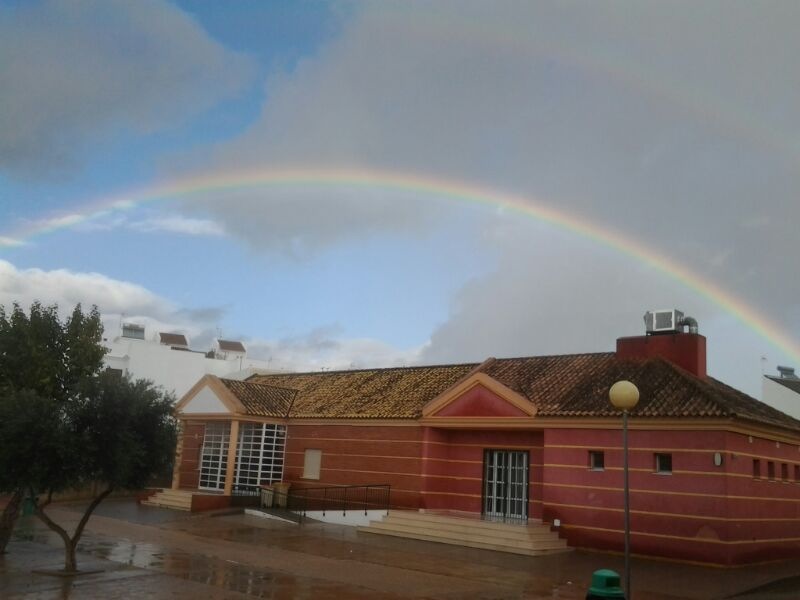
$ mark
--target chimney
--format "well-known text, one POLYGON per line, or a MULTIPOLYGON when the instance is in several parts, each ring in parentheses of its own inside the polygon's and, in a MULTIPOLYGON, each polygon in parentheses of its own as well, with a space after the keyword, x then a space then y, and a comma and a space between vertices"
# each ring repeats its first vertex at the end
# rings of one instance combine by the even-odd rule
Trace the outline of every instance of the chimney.
POLYGON ((642 359, 660 357, 667 360, 701 378, 707 378, 706 361, 706 338, 697 333, 697 322, 690 317, 685 317, 679 310, 669 311, 649 311, 644 315, 648 334, 641 336, 617 338, 616 357, 623 359, 642 359), (687 325, 690 329, 690 333, 685 333, 681 330, 687 325))

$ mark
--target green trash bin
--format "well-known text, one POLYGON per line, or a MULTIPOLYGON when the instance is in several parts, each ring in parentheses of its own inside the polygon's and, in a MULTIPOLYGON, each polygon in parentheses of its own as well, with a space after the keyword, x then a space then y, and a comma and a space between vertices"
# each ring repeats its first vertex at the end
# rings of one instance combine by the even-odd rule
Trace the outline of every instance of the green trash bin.
POLYGON ((621 587, 621 582, 620 575, 612 570, 606 569, 602 569, 594 572, 592 576, 591 586, 586 596, 586 600, 617 599, 625 599, 624 591, 621 587))
POLYGON ((27 497, 23 499, 22 506, 22 512, 21 510, 23 516, 29 516, 34 514, 34 503, 33 498, 27 497))

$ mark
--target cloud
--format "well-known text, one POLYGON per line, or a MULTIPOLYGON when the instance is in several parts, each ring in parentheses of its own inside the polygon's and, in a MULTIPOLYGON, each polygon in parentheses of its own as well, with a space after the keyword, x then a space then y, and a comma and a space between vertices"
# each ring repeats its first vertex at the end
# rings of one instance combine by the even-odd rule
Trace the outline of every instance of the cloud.
MULTIPOLYGON (((94 273, 83 273, 64 270, 19 269, 7 261, 0 260, 0 305, 9 309, 15 301, 25 309, 35 300, 47 305, 57 304, 65 317, 76 303, 81 303, 86 308, 96 304, 101 312, 107 339, 119 335, 121 322, 132 322, 145 326, 148 338, 153 338, 157 332, 178 332, 188 335, 192 347, 201 351, 211 348, 225 317, 225 310, 218 307, 183 307, 139 285, 94 273)), ((239 339, 245 343, 251 358, 269 360, 273 368, 287 371, 352 368, 413 364, 419 357, 420 348, 399 349, 379 340, 367 338, 347 338, 338 327, 319 327, 305 333, 279 339, 265 339, 248 332, 226 332, 226 338, 239 339)))
POLYGON ((304 371, 354 369, 380 367, 405 366, 415 364, 419 361, 421 348, 399 349, 380 340, 369 338, 345 338, 336 327, 323 327, 314 329, 304 334, 276 340, 267 340, 252 338, 246 341, 249 356, 269 360, 271 368, 282 370, 303 372, 304 371))
MULTIPOLYGON (((0 305, 9 307, 16 302, 26 309, 35 300, 47 305, 56 304, 66 315, 76 303, 86 306, 97 305, 104 317, 104 322, 125 315, 134 318, 141 317, 149 319, 154 323, 169 323, 176 320, 177 310, 169 301, 136 284, 111 278, 97 273, 84 273, 61 269, 47 271, 40 269, 19 269, 7 261, 0 260, 0 305)), ((186 325, 185 320, 179 320, 176 325, 186 325)))
MULTIPOLYGON (((110 231, 118 229, 125 229, 143 233, 169 233, 193 236, 210 236, 215 237, 227 235, 224 229, 218 222, 208 219, 189 217, 182 215, 149 211, 142 215, 132 216, 120 214, 113 214, 101 216, 79 222, 73 226, 74 230, 85 232, 110 231)), ((28 225, 34 230, 47 229, 54 227, 65 218, 69 220, 72 217, 56 217, 28 225)), ((0 238, 0 246, 4 242, 0 238)))
POLYGON ((136 221, 132 221, 127 225, 132 229, 148 233, 159 232, 174 233, 186 235, 199 236, 221 236, 225 235, 224 228, 218 223, 209 219, 192 218, 178 215, 159 215, 136 221))
MULTIPOLYGON (((533 197, 685 265, 800 335, 792 318, 800 305, 800 278, 792 276, 792 257, 800 256, 800 239, 793 226, 800 218, 800 148, 800 71, 793 66, 800 47, 794 27, 800 18, 800 5, 789 3, 758 6, 745 2, 607 4, 440 2, 435 5, 365 3, 334 41, 290 72, 276 74, 268 81, 262 114, 247 132, 197 162, 207 171, 289 166, 369 167, 448 178, 533 197)), ((589 325, 563 328, 579 315, 633 312, 676 304, 690 312, 716 315, 722 311, 661 273, 643 273, 649 294, 632 284, 625 299, 614 298, 603 281, 626 274, 632 262, 574 236, 557 247, 562 254, 540 251, 554 231, 533 226, 507 240, 488 234, 498 221, 525 228, 517 213, 507 212, 459 229, 498 257, 494 275, 466 285, 454 303, 450 320, 435 333, 426 358, 463 357, 489 342, 498 352, 525 351, 521 338, 553 342, 531 345, 531 352, 598 347, 589 325)), ((295 189, 291 192, 277 190, 217 194, 195 204, 253 246, 271 251, 316 244, 317 252, 349 238, 452 228, 455 213, 423 193, 412 199, 378 195, 374 190, 295 189)), ((610 324, 625 325, 609 318, 596 329, 603 339, 613 339, 610 324)))
POLYGON ((81 1, 51 0, 0 8, 0 87, 4 95, 0 107, 0 170, 15 175, 46 173, 78 162, 88 143, 106 135, 127 131, 145 135, 181 122, 218 103, 239 93, 251 78, 252 66, 247 58, 227 50, 211 38, 191 17, 162 0, 120 1, 81 1))

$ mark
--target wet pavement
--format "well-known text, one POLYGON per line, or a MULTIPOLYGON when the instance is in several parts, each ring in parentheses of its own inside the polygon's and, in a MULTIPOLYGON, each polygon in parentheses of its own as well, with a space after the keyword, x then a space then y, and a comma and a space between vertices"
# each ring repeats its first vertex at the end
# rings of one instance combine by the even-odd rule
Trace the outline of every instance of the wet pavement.
MULTIPOLYGON (((463 599, 541 598, 569 600, 584 599, 592 571, 602 567, 622 571, 622 557, 606 554, 579 552, 535 558, 362 533, 350 527, 318 523, 292 524, 224 511, 197 515, 137 505, 133 500, 115 499, 102 503, 88 525, 78 549, 78 568, 97 573, 68 578, 37 574, 35 570, 61 568, 64 558, 60 539, 32 517, 21 518, 8 554, 0 558, 0 598, 39 599, 150 598, 196 599, 203 598, 298 598, 389 599, 400 598, 463 599)), ((742 600, 800 598, 800 564, 784 563, 736 569, 708 568, 647 560, 633 559, 633 597, 648 600, 735 598, 742 600)), ((49 511, 61 524, 77 524, 82 505, 65 503, 49 511)))

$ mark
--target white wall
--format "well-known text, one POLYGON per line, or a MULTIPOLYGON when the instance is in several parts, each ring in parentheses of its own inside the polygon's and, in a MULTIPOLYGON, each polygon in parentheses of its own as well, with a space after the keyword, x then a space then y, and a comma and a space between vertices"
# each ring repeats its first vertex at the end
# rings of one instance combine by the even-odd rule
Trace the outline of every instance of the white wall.
POLYGON ((797 419, 800 419, 800 394, 799 394, 767 377, 762 377, 762 400, 767 404, 797 419))
POLYGON ((104 360, 106 366, 121 370, 135 378, 148 379, 170 391, 174 392, 179 399, 201 378, 207 374, 234 379, 244 378, 255 370, 268 371, 268 361, 260 361, 246 358, 227 360, 208 358, 203 353, 172 350, 167 346, 151 341, 119 337, 105 344, 110 350, 104 360))

